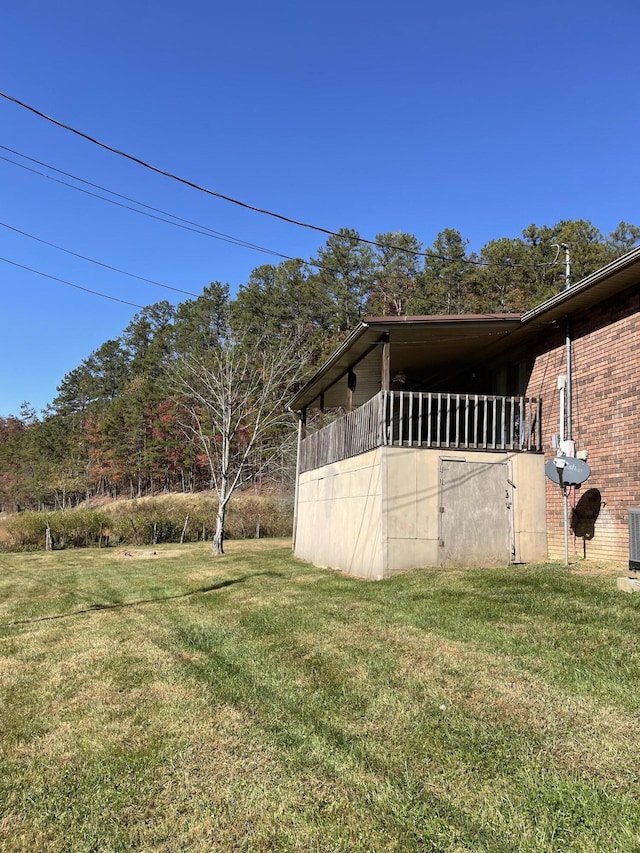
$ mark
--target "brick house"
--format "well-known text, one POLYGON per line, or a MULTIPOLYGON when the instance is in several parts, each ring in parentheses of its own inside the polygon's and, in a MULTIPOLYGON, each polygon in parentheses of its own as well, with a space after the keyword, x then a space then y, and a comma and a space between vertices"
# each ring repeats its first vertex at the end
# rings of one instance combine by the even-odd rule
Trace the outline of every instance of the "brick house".
POLYGON ((571 555, 626 561, 628 557, 627 509, 640 505, 640 460, 637 456, 640 423, 635 413, 637 392, 635 339, 640 327, 640 247, 522 315, 488 315, 366 318, 290 403, 300 416, 294 550, 302 559, 376 579, 419 565, 465 565, 522 562, 561 556, 565 548, 562 491, 545 477, 544 462, 556 455, 552 439, 563 432, 588 459, 592 472, 586 483, 571 490, 571 555), (565 419, 561 426, 558 378, 569 376, 569 390, 563 400, 565 419), (342 416, 327 425, 324 412, 342 410, 342 416), (316 409, 318 430, 311 432, 309 413, 316 409))
MULTIPOLYGON (((543 416, 543 446, 546 458, 553 456, 550 437, 558 432, 560 399, 557 389, 557 375, 567 374, 567 332, 570 342, 571 406, 571 435, 578 451, 585 453, 592 473, 583 486, 572 491, 570 498, 577 511, 572 513, 571 555, 627 562, 629 556, 628 509, 640 506, 640 416, 638 412, 640 352, 640 247, 622 257, 548 300, 522 316, 523 332, 528 328, 534 330, 527 345, 530 372, 526 391, 540 397, 543 416), (595 524, 583 526, 582 504, 598 509, 598 499, 601 503, 595 524)), ((558 557, 563 553, 563 512, 558 487, 546 480, 547 529, 549 556, 558 557)))

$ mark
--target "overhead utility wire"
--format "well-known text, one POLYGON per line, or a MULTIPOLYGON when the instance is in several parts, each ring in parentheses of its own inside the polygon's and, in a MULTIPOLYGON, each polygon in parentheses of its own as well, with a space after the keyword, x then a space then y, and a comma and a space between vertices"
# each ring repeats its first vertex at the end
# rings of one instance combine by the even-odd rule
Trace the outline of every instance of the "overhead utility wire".
POLYGON ((198 294, 167 285, 126 271, 54 244, 29 233, 0 221, 0 226, 33 240, 104 268, 153 285, 183 294, 198 298, 198 294))
POLYGON ((144 310, 144 306, 106 294, 84 287, 21 264, 6 258, 0 256, 0 261, 58 282, 88 293, 136 308, 144 310))
MULTIPOLYGON (((84 139, 101 148, 137 164, 151 171, 211 196, 261 214, 301 227, 316 231, 331 236, 340 237, 345 236, 337 232, 323 227, 300 221, 272 211, 252 205, 203 186, 148 163, 140 158, 109 145, 83 132, 52 117, 0 90, 0 96, 45 120, 84 139)), ((410 249, 392 244, 382 243, 357 236, 356 241, 380 248, 391 249, 415 256, 430 258, 449 263, 457 261, 457 259, 434 253, 410 249)), ((548 266, 548 264, 532 264, 522 265, 493 263, 472 259, 461 259, 458 261, 479 266, 491 265, 508 267, 521 266, 548 266)))
MULTIPOLYGON (((136 163, 144 168, 199 191, 249 210, 278 219, 287 223, 317 231, 332 236, 341 236, 338 232, 308 223, 303 222, 269 210, 255 206, 205 187, 148 163, 140 158, 109 145, 79 130, 56 119, 0 90, 0 96, 45 120, 84 139, 101 148, 136 163)), ((398 249, 412 254, 421 255, 426 254, 413 250, 406 249, 397 246, 381 244, 358 237, 359 241, 386 248, 398 249)))
POLYGON ((0 149, 4 150, 58 173, 132 203, 171 218, 166 219, 129 206, 89 191, 17 162, 7 157, 0 155, 0 159, 39 176, 95 198, 125 209, 191 232, 196 233, 236 245, 279 257, 289 260, 298 260, 306 265, 321 267, 321 265, 299 259, 212 229, 206 226, 181 217, 96 184, 4 146, 0 145, 0 149))
POLYGON ((7 151, 19 157, 112 195, 130 202, 146 209, 142 210, 92 192, 1 155, 0 160, 4 161, 41 177, 99 200, 163 223, 194 233, 277 257, 301 263, 305 266, 335 273, 339 270, 316 261, 299 258, 217 231, 209 227, 137 200, 72 174, 0 144, 0 150, 7 151), (163 215, 158 216, 145 211, 150 210, 163 215))

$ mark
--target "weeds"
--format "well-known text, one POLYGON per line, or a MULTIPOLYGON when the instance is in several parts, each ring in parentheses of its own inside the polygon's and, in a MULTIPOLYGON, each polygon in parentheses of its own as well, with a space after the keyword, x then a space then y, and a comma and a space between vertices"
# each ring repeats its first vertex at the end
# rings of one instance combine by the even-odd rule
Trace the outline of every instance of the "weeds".
MULTIPOLYGON (((7 551, 32 550, 45 547, 45 531, 49 523, 55 549, 95 546, 144 545, 205 541, 212 538, 217 505, 215 499, 207 495, 167 495, 137 500, 122 500, 106 504, 100 510, 80 508, 48 513, 26 512, 11 516, 0 523, 0 549, 7 551)), ((292 499, 287 497, 239 495, 231 501, 226 520, 226 539, 262 538, 290 536, 292 529, 293 506, 292 499)))

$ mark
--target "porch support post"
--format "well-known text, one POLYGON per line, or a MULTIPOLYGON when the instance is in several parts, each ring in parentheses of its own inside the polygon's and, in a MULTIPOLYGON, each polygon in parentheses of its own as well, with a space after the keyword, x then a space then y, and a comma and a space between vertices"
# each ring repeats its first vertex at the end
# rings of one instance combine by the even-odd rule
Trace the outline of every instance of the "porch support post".
POLYGON ((351 413, 353 410, 353 393, 355 389, 356 385, 356 375, 351 367, 349 369, 347 376, 347 388, 346 411, 347 413, 351 413))
POLYGON ((320 406, 319 427, 321 430, 324 426, 324 415, 325 411, 324 396, 324 392, 322 392, 320 396, 319 406, 320 406))
POLYGON ((295 551, 298 515, 299 488, 300 466, 300 462, 301 444, 303 436, 303 420, 306 421, 306 409, 303 409, 298 420, 296 468, 295 480, 294 503, 294 511, 292 537, 292 551, 295 551))
POLYGON ((307 431, 307 409, 303 408, 300 413, 300 437, 302 441, 305 437, 306 439, 307 431))
POLYGON ((382 348, 381 380, 381 391, 390 391, 390 343, 387 335, 384 341, 382 348))

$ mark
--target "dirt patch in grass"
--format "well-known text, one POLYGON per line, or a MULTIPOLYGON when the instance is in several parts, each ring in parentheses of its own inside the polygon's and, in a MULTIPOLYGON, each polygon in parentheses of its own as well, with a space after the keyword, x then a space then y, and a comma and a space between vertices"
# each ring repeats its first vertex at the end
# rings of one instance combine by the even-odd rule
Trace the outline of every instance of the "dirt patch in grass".
POLYGON ((116 558, 122 561, 134 559, 156 559, 160 556, 168 559, 185 554, 178 549, 163 549, 161 552, 154 548, 128 548, 120 549, 116 552, 116 558))
POLYGON ((620 576, 626 576, 628 568, 628 563, 614 561, 610 562, 603 562, 586 560, 573 562, 570 560, 569 570, 571 574, 580 576, 580 575, 614 579, 620 576))

